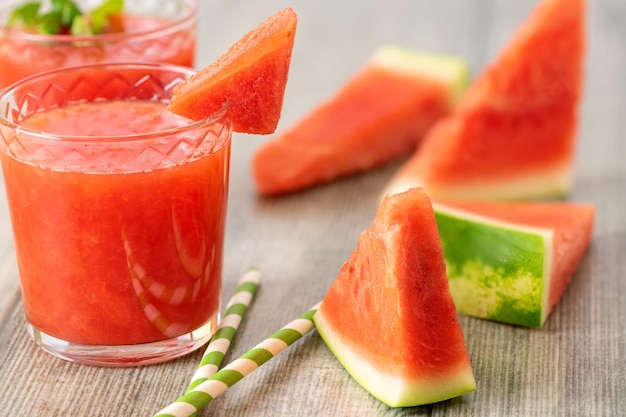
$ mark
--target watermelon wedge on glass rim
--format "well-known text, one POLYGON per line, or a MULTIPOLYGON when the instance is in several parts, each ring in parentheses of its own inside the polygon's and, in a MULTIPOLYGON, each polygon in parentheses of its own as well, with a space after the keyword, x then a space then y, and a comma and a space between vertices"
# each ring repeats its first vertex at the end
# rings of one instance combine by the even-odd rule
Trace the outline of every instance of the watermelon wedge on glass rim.
POLYGON ((468 65, 461 59, 451 56, 415 51, 395 45, 386 45, 377 49, 368 61, 332 95, 292 126, 261 146, 255 154, 252 163, 253 178, 261 195, 275 195, 293 192, 373 169, 413 153, 427 130, 438 120, 449 113, 464 91, 469 79, 468 65))
POLYGON ((409 407, 442 401, 474 391, 476 386, 463 334, 449 290, 442 249, 431 201, 423 189, 413 189, 383 199, 372 225, 360 235, 356 247, 332 284, 314 318, 318 332, 338 360, 357 382, 375 397, 391 407, 409 407))
POLYGON ((571 281, 592 239, 595 209, 592 205, 568 202, 536 202, 434 201, 433 205, 444 252, 451 293, 458 311, 463 314, 505 323, 538 328, 542 326, 571 281))
POLYGON ((386 187, 384 194, 402 191, 415 186, 425 186, 431 198, 460 199, 525 200, 564 196, 568 194, 572 184, 572 175, 578 120, 578 108, 583 79, 583 62, 585 54, 585 0, 543 0, 521 26, 497 59, 473 82, 451 115, 438 122, 426 136, 417 152, 399 170, 386 187))
POLYGON ((297 26, 297 16, 293 9, 285 8, 272 15, 240 39, 215 61, 176 87, 168 107, 171 112, 196 120, 207 118, 227 105, 227 116, 232 122, 234 132, 254 134, 269 134, 274 132, 280 119, 297 26))

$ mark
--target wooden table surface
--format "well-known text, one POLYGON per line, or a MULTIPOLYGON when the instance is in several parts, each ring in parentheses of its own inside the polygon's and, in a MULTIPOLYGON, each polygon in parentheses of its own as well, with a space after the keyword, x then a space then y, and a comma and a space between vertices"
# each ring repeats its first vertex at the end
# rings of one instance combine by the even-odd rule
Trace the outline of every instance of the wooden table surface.
MULTIPOLYGON (((596 227, 592 244, 566 293, 542 329, 533 330, 460 316, 477 382, 476 392, 435 405, 391 410, 360 388, 341 367, 314 331, 212 402, 200 415, 232 416, 626 416, 626 162, 626 0, 588 0, 588 51, 574 187, 569 199, 597 205, 596 227)), ((382 43, 394 43, 417 49, 454 54, 467 58, 474 76, 493 59, 536 3, 530 0, 365 0, 358 2, 322 0, 303 2, 240 0, 202 3, 198 67, 208 64, 238 38, 281 7, 293 6, 300 18, 280 129, 287 127, 336 90, 382 43)), ((224 271, 224 299, 230 295, 242 270, 255 264, 264 272, 262 286, 225 361, 234 359, 321 299, 356 243, 357 237, 372 221, 380 192, 399 164, 283 198, 264 199, 257 196, 250 172, 251 155, 267 138, 235 134, 224 271)), ((25 333, 15 256, 4 190, 0 190, 0 405, 0 416, 150 416, 180 396, 202 355, 202 349, 179 360, 143 368, 113 369, 80 366, 54 358, 37 349, 25 333)))

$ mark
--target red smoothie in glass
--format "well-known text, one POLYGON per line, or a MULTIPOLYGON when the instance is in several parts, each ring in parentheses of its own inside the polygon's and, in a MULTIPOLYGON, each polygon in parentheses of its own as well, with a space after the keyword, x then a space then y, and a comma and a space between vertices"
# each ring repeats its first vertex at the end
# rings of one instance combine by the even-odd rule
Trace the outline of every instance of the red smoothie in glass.
POLYGON ((98 137, 124 136, 163 130, 189 124, 188 120, 172 114, 160 102, 116 100, 73 104, 29 115, 20 125, 34 131, 77 136, 75 144, 68 140, 54 154, 64 154, 62 165, 55 158, 36 166, 1 153, 15 240, 26 315, 32 325, 48 335, 77 344, 126 345, 159 341, 187 333, 214 319, 220 303, 223 242, 228 182, 229 139, 212 141, 204 145, 213 149, 200 151, 185 138, 171 143, 171 139, 150 147, 137 143, 124 147, 98 146, 98 137), (76 170, 72 166, 72 157, 76 160, 76 170), (144 146, 144 152, 132 147, 144 146))
POLYGON ((45 35, 22 32, 18 29, 2 28, 0 23, 0 89, 21 79, 39 72, 73 66, 110 62, 138 62, 145 61, 165 63, 189 67, 193 67, 195 61, 196 35, 195 22, 181 23, 161 18, 127 13, 117 17, 116 22, 119 32, 82 37, 71 35, 45 35))

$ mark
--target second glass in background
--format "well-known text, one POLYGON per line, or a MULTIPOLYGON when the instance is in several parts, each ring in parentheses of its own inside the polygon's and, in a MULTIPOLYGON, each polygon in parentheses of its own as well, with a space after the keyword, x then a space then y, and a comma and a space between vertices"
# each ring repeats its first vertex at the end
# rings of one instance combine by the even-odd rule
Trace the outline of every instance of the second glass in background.
MULTIPOLYGON (((6 25, 13 10, 27 2, 24 0, 3 0, 0 6, 0 89, 26 77, 41 72, 67 67, 98 63, 123 62, 150 62, 167 63, 189 67, 193 67, 195 63, 198 7, 197 0, 126 0, 121 21, 124 26, 124 32, 86 36, 64 35, 44 35, 7 28, 6 25)), ((83 11, 91 10, 100 3, 88 0, 74 0, 83 11)))

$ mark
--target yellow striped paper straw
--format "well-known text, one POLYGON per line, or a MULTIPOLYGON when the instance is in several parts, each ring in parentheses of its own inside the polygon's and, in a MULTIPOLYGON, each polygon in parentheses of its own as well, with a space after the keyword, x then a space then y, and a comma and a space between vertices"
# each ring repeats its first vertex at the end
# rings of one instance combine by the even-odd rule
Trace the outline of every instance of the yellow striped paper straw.
POLYGON ((198 368, 194 374, 188 387, 187 392, 192 390, 195 387, 216 373, 221 365, 227 351, 239 326, 242 321, 249 306, 255 295, 261 279, 261 272, 256 268, 249 268, 243 274, 238 283, 236 290, 227 304, 226 309, 215 333, 206 349, 198 368))
POLYGON ((176 401, 160 411, 153 417, 188 417, 192 416, 233 385, 284 350, 314 328, 313 316, 321 303, 318 303, 299 317, 291 322, 213 375, 186 393, 176 401))

